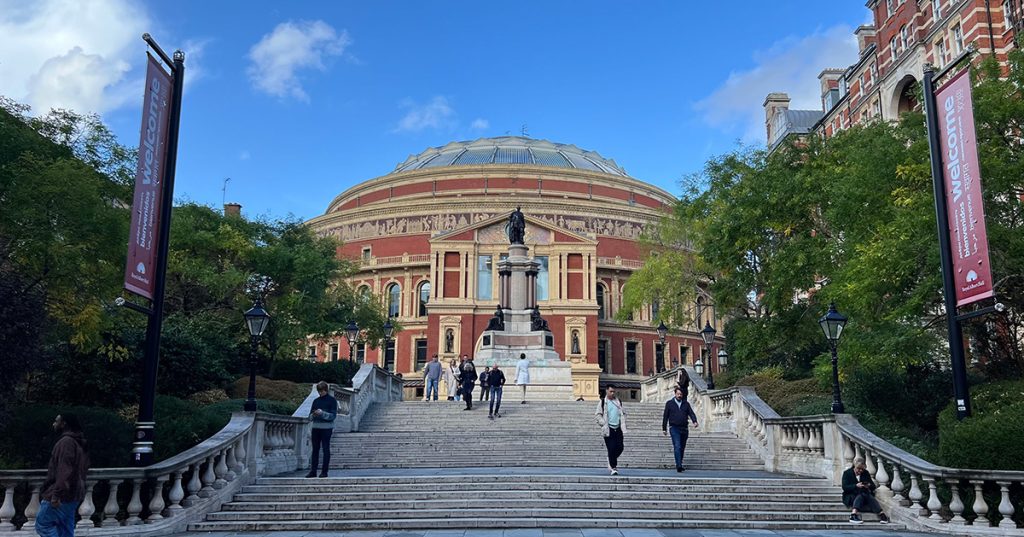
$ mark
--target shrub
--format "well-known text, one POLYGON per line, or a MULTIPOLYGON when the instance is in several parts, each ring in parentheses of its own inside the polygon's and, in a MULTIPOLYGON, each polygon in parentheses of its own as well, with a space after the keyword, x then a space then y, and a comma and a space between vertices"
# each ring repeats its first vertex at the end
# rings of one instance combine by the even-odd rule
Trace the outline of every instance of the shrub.
POLYGON ((11 468, 45 468, 57 436, 53 431, 52 426, 55 416, 63 412, 75 413, 82 423, 84 436, 88 442, 92 467, 129 465, 134 427, 132 423, 124 421, 116 412, 100 408, 71 406, 67 407, 34 404, 12 408, 11 419, 6 428, 0 432, 0 458, 11 468))
POLYGON ((189 401, 195 404, 202 406, 210 405, 222 401, 227 400, 229 397, 223 389, 211 389, 191 394, 187 399, 189 401))
POLYGON ((898 364, 869 363, 861 365, 851 371, 844 371, 843 394, 847 400, 877 415, 886 415, 901 423, 913 424, 927 431, 937 431, 937 417, 951 396, 951 384, 950 373, 941 371, 938 367, 930 364, 905 366, 898 364))
POLYGON ((972 417, 957 422, 954 402, 943 410, 939 417, 939 457, 942 465, 965 468, 1009 470, 1024 470, 1024 444, 1020 440, 1024 435, 1024 381, 1017 380, 994 383, 978 387, 972 395, 972 417))
POLYGON ((196 445, 219 431, 228 422, 217 415, 206 411, 197 405, 188 401, 169 396, 156 396, 155 409, 156 432, 155 457, 158 461, 175 455, 196 445))
MULTIPOLYGON (((310 392, 311 388, 309 384, 293 382, 288 380, 274 380, 261 377, 256 378, 256 399, 286 402, 293 404, 297 407, 306 397, 310 392)), ((249 377, 241 377, 228 388, 228 394, 233 398, 246 398, 248 394, 249 377)))
MULTIPOLYGON (((203 411, 218 417, 225 424, 229 421, 230 417, 233 412, 239 412, 243 410, 245 399, 229 399, 203 407, 203 411)), ((283 415, 292 415, 294 411, 298 408, 298 405, 287 402, 275 401, 263 399, 257 399, 257 411, 283 415)))
POLYGON ((351 386, 352 379, 361 365, 347 360, 332 362, 315 363, 303 360, 289 359, 275 360, 271 365, 270 372, 270 378, 301 383, 314 383, 322 380, 331 383, 344 386, 351 386))

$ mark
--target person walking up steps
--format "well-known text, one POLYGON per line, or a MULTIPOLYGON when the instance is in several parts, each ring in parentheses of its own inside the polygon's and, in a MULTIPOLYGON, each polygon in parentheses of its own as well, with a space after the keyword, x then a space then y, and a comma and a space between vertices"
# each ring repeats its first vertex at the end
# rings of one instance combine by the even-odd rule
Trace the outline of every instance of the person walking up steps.
POLYGON ((479 378, 479 382, 481 391, 479 400, 483 401, 489 398, 489 390, 488 388, 490 367, 485 367, 485 370, 480 374, 479 378))
POLYGON ((425 401, 431 400, 431 393, 433 393, 433 401, 438 401, 438 386, 442 373, 442 366, 439 361, 437 354, 434 354, 431 361, 424 367, 424 377, 426 389, 425 394, 425 401))
POLYGON ((595 413, 598 423, 602 428, 602 432, 606 446, 608 458, 608 467, 611 475, 618 475, 617 462, 624 449, 624 441, 623 436, 626 431, 623 407, 621 403, 617 398, 615 386, 608 386, 605 398, 601 400, 595 413))
POLYGON ((669 431, 666 427, 670 427, 677 473, 682 472, 686 469, 682 463, 688 436, 688 420, 692 421, 694 427, 698 426, 697 418, 685 396, 683 388, 676 386, 673 398, 666 402, 663 414, 662 426, 663 434, 668 435, 669 431))
POLYGON ((501 417, 499 413, 502 396, 503 387, 506 381, 504 374, 496 363, 489 373, 488 382, 490 394, 489 413, 489 418, 492 419, 501 417))
POLYGON ((526 396, 527 386, 530 382, 529 367, 530 364, 524 352, 520 354, 520 359, 517 363, 516 368, 516 384, 521 386, 522 394, 521 404, 526 404, 526 396))
POLYGON ((474 383, 478 378, 473 361, 473 357, 466 357, 466 361, 462 365, 462 375, 461 377, 463 385, 462 392, 466 405, 465 410, 472 410, 474 383))

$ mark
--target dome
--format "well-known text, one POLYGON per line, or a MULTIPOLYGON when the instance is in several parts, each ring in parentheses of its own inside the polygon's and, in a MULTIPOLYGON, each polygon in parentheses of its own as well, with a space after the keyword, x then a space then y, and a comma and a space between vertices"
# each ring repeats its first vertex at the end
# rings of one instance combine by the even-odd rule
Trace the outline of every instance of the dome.
POLYGON ((594 171, 624 177, 629 177, 627 173, 611 159, 606 159, 596 152, 583 150, 574 145, 553 143, 549 141, 516 136, 482 138, 472 141, 452 142, 444 146, 429 149, 417 155, 412 155, 394 169, 394 173, 415 170, 453 166, 499 164, 507 165, 544 166, 594 171))

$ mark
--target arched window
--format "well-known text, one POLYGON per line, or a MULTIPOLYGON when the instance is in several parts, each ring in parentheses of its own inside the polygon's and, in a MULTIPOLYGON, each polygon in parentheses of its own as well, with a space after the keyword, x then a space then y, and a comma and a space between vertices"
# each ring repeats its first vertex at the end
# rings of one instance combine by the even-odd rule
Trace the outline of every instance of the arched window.
POLYGON ((418 316, 423 317, 427 316, 427 306, 429 302, 431 291, 431 284, 429 281, 425 281, 419 284, 418 299, 419 299, 418 310, 418 316))
POLYGON ((400 286, 396 283, 392 283, 387 289, 387 303, 388 315, 391 317, 399 317, 401 295, 401 291, 400 286))
POLYGON ((605 286, 599 283, 596 287, 596 300, 598 307, 598 311, 597 316, 599 320, 604 320, 606 317, 605 292, 605 286))
POLYGON ((367 302, 370 298, 371 294, 370 287, 366 285, 361 285, 357 290, 357 294, 360 300, 367 302))

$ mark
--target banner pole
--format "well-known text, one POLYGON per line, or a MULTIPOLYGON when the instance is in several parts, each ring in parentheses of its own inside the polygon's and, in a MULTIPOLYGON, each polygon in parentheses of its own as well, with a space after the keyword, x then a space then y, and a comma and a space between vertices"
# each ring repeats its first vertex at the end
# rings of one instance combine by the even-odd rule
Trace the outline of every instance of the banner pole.
POLYGON ((962 328, 957 316, 957 303, 953 270, 953 256, 951 247, 946 193, 940 139, 938 114, 934 83, 934 67, 928 63, 924 68, 923 89, 932 176, 940 251, 944 300, 948 331, 948 338, 953 378, 953 389, 958 421, 971 416, 971 408, 966 373, 962 328))
MULTIPOLYGON (((132 451, 132 466, 150 466, 154 461, 155 419, 154 412, 164 301, 171 218, 172 209, 184 71, 184 54, 181 50, 174 52, 172 65, 173 87, 169 112, 167 156, 164 169, 160 215, 157 239, 157 252, 154 279, 154 289, 151 311, 148 320, 144 346, 142 389, 132 451)), ((156 45, 147 34, 143 37, 151 46, 156 45)), ((162 50, 155 46, 159 55, 166 58, 162 50)))

